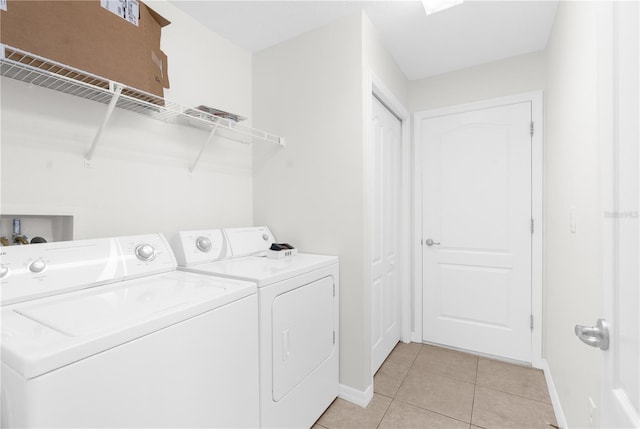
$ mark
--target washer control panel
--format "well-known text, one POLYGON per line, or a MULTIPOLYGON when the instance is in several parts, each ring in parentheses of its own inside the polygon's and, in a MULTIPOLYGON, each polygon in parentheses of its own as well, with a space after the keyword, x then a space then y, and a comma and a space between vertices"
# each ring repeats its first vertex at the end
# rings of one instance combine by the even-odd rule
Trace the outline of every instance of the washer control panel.
POLYGON ((31 272, 36 274, 41 273, 45 270, 47 264, 45 260, 41 258, 40 258, 33 261, 29 264, 28 268, 31 272))
POLYGON ((151 245, 145 243, 137 246, 135 250, 135 254, 139 260, 144 261, 150 261, 154 259, 156 255, 155 248, 151 245))
POLYGON ((117 238, 122 251, 126 274, 127 278, 136 277, 175 269, 177 266, 175 258, 168 243, 160 233, 153 235, 149 235, 117 238))
POLYGON ((168 244, 161 234, 149 234, 149 235, 35 244, 20 246, 0 247, 0 303, 4 305, 104 284, 123 280, 129 278, 174 270, 176 266, 175 259, 168 244))
POLYGON ((6 277, 10 274, 10 269, 8 265, 2 264, 1 263, 0 270, 0 279, 4 279, 6 277))

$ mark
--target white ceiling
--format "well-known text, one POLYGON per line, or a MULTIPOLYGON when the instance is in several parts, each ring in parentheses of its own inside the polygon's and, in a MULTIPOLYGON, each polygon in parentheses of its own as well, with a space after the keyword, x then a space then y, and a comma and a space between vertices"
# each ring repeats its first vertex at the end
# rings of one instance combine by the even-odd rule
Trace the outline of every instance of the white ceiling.
POLYGON ((544 49, 553 23, 558 1, 494 1, 468 0, 461 5, 426 17, 420 1, 290 1, 207 1, 175 0, 174 4, 219 35, 252 52, 257 52, 340 18, 364 10, 378 30, 383 42, 409 80, 423 78, 497 60, 544 49))

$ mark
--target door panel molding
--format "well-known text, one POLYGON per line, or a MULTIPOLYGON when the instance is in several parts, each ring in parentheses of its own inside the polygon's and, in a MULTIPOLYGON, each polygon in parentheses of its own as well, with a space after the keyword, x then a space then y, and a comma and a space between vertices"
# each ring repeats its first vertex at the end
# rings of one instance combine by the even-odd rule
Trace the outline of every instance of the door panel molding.
POLYGON ((414 297, 412 341, 422 342, 423 295, 422 259, 423 246, 422 240, 429 238, 423 235, 422 227, 423 223, 422 214, 422 176, 423 172, 422 159, 422 120, 431 118, 527 102, 531 102, 533 130, 531 159, 532 167, 531 173, 532 193, 532 258, 531 264, 532 274, 532 290, 531 295, 533 321, 532 340, 532 366, 539 368, 543 366, 542 353, 542 271, 543 251, 542 240, 544 228, 543 219, 543 161, 544 157, 543 146, 544 127, 543 120, 543 91, 535 91, 491 99, 449 107, 428 110, 414 113, 413 166, 413 233, 412 237, 413 265, 413 281, 412 288, 414 297))

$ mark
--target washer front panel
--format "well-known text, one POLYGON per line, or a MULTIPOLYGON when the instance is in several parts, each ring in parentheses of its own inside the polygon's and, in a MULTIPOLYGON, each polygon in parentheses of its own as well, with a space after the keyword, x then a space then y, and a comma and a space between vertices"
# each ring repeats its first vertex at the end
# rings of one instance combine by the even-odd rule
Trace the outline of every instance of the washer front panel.
POLYGON ((2 398, 3 410, 2 418, 7 427, 76 427, 161 428, 191 427, 196 428, 255 428, 259 427, 257 297, 254 293, 230 304, 179 322, 51 371, 34 378, 26 379, 2 363, 2 393, 11 392, 2 398), (5 404, 10 410, 5 414, 5 404))

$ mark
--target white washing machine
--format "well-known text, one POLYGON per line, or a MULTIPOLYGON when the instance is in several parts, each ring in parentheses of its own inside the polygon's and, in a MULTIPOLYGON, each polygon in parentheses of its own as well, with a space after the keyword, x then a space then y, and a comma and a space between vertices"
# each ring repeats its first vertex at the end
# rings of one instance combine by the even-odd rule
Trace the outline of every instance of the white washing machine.
POLYGON ((265 258, 265 252, 275 240, 266 226, 220 230, 189 231, 179 233, 172 243, 179 263, 183 270, 220 277, 254 281, 258 286, 260 354, 260 424, 261 428, 310 427, 338 395, 339 356, 338 308, 339 266, 337 257, 302 253, 277 259, 265 258))
POLYGON ((176 261, 169 245, 161 234, 129 237, 63 242, 1 248, 1 326, 2 427, 255 427, 259 425, 257 297, 255 283, 176 271, 176 261))

